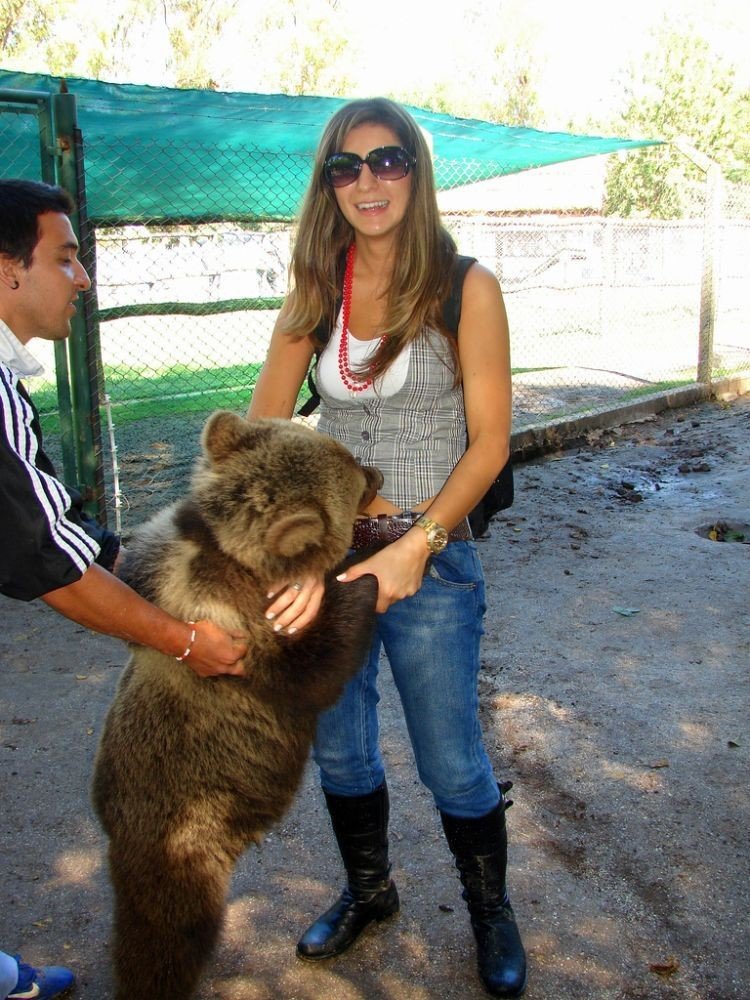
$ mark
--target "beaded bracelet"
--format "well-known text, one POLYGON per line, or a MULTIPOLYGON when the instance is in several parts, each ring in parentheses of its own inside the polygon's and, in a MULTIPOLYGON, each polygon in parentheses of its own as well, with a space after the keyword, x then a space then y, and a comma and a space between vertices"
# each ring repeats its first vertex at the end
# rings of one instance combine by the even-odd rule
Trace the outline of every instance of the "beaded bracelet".
MULTIPOLYGON (((182 655, 174 657, 176 660, 181 662, 189 656, 192 650, 192 647, 196 639, 196 630, 193 626, 187 647, 182 655)), ((188 621, 187 624, 191 626, 195 625, 195 621, 188 621)))

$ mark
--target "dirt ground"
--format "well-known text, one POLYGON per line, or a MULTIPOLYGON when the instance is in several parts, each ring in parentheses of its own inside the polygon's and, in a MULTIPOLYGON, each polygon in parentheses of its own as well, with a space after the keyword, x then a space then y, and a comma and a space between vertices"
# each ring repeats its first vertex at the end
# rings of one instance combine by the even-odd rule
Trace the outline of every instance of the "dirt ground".
MULTIPOLYGON (((510 822, 510 890, 529 953, 528 1000, 746 1000, 750 995, 750 840, 748 677, 750 669, 750 548, 730 531, 750 533, 750 395, 728 402, 703 403, 600 433, 517 467, 517 502, 479 543, 490 586, 481 693, 486 740, 500 776, 515 781, 510 822), (717 523, 724 543, 706 537, 717 523)), ((29 961, 68 963, 78 974, 77 999, 111 1000, 108 948, 111 906, 104 841, 87 801, 92 760, 102 721, 127 653, 123 645, 60 619, 42 605, 2 601, 0 747, 3 780, 0 825, 4 877, 0 911, 0 948, 21 951, 29 961)), ((391 683, 386 682, 382 712, 392 798, 392 856, 403 905, 399 917, 368 931, 348 954, 317 968, 294 959, 295 937, 332 899, 341 875, 312 768, 293 810, 260 849, 248 851, 235 874, 223 938, 200 995, 202 1000, 471 1000, 485 996, 476 975, 472 935, 437 815, 418 781, 391 683)))

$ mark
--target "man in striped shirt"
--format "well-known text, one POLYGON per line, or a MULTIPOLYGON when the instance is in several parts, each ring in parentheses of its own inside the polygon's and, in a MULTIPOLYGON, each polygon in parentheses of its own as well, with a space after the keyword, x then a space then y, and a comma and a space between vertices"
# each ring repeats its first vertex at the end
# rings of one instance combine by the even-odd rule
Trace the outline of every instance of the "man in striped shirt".
MULTIPOLYGON (((78 244, 69 219, 74 205, 64 190, 44 184, 21 180, 0 180, 0 594, 27 601, 39 598, 61 614, 93 630, 154 648, 183 661, 199 675, 242 674, 247 647, 241 636, 230 634, 207 620, 186 624, 141 598, 112 573, 119 549, 119 538, 95 523, 83 512, 80 495, 60 482, 43 447, 38 415, 21 379, 43 371, 26 346, 33 337, 59 342, 69 336, 79 294, 90 287, 90 280, 78 257, 78 244)), ((25 997, 47 1000, 65 993, 73 983, 73 973, 61 967, 34 968, 0 951, 0 1000, 25 997)))

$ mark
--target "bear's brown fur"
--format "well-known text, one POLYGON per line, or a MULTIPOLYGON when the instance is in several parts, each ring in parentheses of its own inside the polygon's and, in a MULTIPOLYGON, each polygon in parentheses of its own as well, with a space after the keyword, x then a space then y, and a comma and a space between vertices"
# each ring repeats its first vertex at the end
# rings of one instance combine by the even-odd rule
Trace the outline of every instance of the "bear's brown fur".
POLYGON ((141 594, 185 621, 206 618, 250 636, 245 676, 202 679, 173 658, 143 647, 134 647, 106 720, 95 764, 92 795, 96 812, 109 838, 110 871, 115 894, 114 957, 117 1000, 148 996, 189 1000, 220 931, 230 876, 238 857, 285 813, 299 785, 320 711, 333 704, 362 663, 371 635, 377 584, 371 575, 349 584, 336 583, 333 572, 346 553, 357 511, 369 502, 383 480, 375 470, 362 468, 340 444, 297 423, 279 420, 246 421, 228 412, 217 412, 206 423, 190 496, 147 522, 129 542, 120 575, 141 594), (264 618, 269 585, 314 573, 329 574, 322 610, 311 626, 292 637, 275 634, 264 618))

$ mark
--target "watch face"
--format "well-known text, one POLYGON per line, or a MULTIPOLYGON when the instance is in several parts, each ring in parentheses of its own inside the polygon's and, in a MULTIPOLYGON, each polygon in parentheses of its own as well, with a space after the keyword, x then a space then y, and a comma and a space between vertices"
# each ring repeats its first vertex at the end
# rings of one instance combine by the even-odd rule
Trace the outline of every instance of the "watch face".
POLYGON ((428 547, 433 554, 438 554, 444 550, 448 543, 448 532, 443 526, 433 521, 424 514, 416 520, 415 524, 422 528, 425 532, 428 547))
POLYGON ((445 528, 441 527, 435 527, 428 533, 428 538, 431 550, 436 554, 442 552, 446 547, 448 543, 448 534, 445 528))

